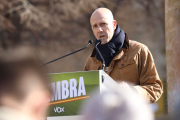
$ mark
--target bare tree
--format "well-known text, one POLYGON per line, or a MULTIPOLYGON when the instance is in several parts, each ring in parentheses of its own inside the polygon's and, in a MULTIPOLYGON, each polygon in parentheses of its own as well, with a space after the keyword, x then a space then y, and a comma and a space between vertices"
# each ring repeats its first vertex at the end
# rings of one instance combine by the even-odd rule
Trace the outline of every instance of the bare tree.
MULTIPOLYGON (((1 20, 0 21, 1 31, 2 31, 10 33, 8 39, 12 39, 11 40, 15 45, 21 43, 21 35, 23 31, 28 31, 34 36, 36 43, 41 40, 45 35, 44 39, 45 38, 51 37, 49 38, 51 39, 59 37, 58 38, 66 39, 65 42, 69 42, 68 41, 67 39, 69 35, 65 35, 73 28, 68 28, 67 25, 72 26, 70 27, 77 26, 82 28, 86 26, 87 27, 86 21, 89 21, 88 18, 93 10, 99 6, 102 2, 101 0, 89 0, 91 1, 84 0, 78 1, 80 0, 46 0, 42 1, 34 0, 11 0, 5 1, 1 0, 0 3, 1 20), (45 7, 49 8, 46 12, 42 12, 44 11, 38 9, 37 6, 42 4, 47 6, 45 7)), ((73 30, 76 31, 71 33, 77 34, 77 30, 73 30)))

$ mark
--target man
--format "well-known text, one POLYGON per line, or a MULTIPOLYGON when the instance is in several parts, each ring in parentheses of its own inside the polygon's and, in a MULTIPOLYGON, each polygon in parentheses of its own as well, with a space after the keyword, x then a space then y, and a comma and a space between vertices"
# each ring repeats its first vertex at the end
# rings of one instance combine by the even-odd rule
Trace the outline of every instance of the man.
MULTIPOLYGON (((128 89, 132 89, 136 91, 145 99, 152 103, 158 100, 163 92, 162 83, 160 79, 156 70, 153 58, 148 48, 144 45, 135 41, 129 40, 127 34, 118 26, 116 21, 114 19, 112 14, 110 10, 105 8, 100 8, 96 10, 95 10, 92 15, 90 19, 90 21, 92 28, 94 34, 96 38, 96 40, 95 44, 97 44, 98 40, 102 38, 102 43, 98 45, 99 50, 102 54, 102 55, 105 60, 105 62, 106 68, 110 68, 106 72, 116 81, 124 81, 119 85, 124 86, 128 89), (135 86, 131 86, 131 88, 127 83, 128 82, 135 84, 135 86)), ((102 65, 102 60, 100 56, 96 50, 94 49, 91 56, 87 58, 84 68, 85 71, 92 70, 97 70, 101 69, 102 65)))
POLYGON ((16 49, 10 50, 0 55, 0 120, 39 120, 46 119, 46 114, 48 106, 48 102, 51 94, 50 93, 48 82, 44 73, 40 67, 41 65, 34 54, 33 53, 30 49, 24 48, 18 48, 20 49, 16 49))

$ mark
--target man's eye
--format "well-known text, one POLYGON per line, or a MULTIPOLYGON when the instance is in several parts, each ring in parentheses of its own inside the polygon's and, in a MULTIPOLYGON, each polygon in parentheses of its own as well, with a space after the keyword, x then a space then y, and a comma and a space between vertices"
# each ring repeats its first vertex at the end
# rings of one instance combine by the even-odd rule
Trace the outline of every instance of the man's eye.
POLYGON ((97 26, 98 25, 94 25, 93 28, 96 28, 97 26))
POLYGON ((107 24, 105 23, 101 23, 102 26, 105 26, 107 24))

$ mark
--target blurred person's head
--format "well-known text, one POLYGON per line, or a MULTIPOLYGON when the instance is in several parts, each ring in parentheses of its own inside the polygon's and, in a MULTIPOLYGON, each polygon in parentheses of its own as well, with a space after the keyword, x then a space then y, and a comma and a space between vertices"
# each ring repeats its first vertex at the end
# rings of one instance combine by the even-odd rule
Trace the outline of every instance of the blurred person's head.
POLYGON ((115 90, 106 89, 101 92, 101 95, 97 94, 97 90, 94 95, 90 96, 89 100, 88 100, 83 104, 83 108, 81 110, 81 114, 83 114, 84 115, 83 120, 154 120, 153 112, 150 109, 147 103, 135 93, 131 91, 124 91, 126 90, 122 88, 115 90))
POLYGON ((93 32, 97 40, 102 39, 102 44, 105 44, 109 42, 112 38, 114 34, 114 30, 115 32, 117 22, 114 20, 112 12, 109 9, 105 8, 99 8, 95 10, 92 14, 90 20, 91 25, 92 29, 93 32))
POLYGON ((30 48, 20 47, 22 48, 12 49, 7 51, 0 55, 0 107, 5 107, 12 108, 21 112, 21 113, 26 115, 36 120, 40 120, 45 118, 48 106, 48 101, 50 97, 50 93, 48 85, 48 82, 46 78, 46 74, 42 70, 41 65, 37 57, 34 53, 30 48))

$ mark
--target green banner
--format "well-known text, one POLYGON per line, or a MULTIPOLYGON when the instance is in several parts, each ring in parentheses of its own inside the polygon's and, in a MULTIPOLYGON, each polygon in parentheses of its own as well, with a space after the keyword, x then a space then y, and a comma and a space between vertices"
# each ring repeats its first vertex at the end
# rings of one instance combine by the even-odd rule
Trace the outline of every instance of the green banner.
POLYGON ((51 80, 50 84, 52 91, 52 97, 50 101, 50 112, 49 116, 64 116, 77 115, 81 104, 83 100, 88 98, 90 97, 89 95, 91 91, 98 87, 99 87, 99 71, 87 71, 82 72, 67 73, 49 74, 51 80))

